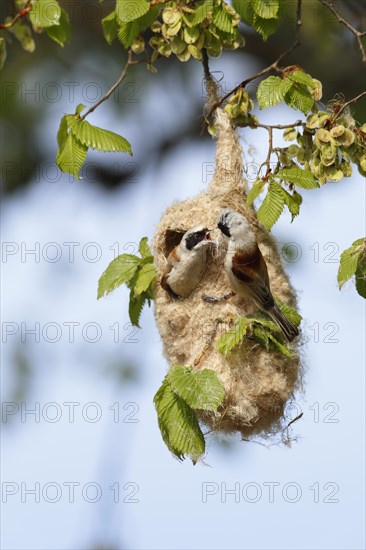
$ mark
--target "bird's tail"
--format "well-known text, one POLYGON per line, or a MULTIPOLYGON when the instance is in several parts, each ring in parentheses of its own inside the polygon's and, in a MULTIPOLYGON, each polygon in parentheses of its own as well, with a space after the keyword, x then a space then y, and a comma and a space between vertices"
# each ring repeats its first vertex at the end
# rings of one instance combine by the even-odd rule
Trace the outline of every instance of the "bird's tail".
POLYGON ((299 335, 299 331, 297 327, 291 322, 289 320, 281 311, 276 304, 268 311, 268 312, 276 323, 277 323, 283 332, 287 340, 290 342, 299 335))

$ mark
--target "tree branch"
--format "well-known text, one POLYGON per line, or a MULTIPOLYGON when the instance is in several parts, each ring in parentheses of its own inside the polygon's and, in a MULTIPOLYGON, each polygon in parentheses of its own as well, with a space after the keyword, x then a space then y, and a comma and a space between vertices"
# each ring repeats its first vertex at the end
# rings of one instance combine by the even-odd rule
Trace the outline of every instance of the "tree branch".
POLYGON ((302 25, 302 20, 301 16, 302 12, 302 0, 297 0, 296 23, 295 40, 293 44, 284 52, 270 65, 264 69, 260 71, 254 75, 244 80, 224 96, 215 102, 212 106, 209 112, 205 118, 207 119, 212 115, 213 111, 232 95, 236 93, 241 87, 245 88, 247 84, 256 79, 274 70, 274 71, 281 72, 279 68, 279 63, 287 56, 296 48, 300 45, 300 29, 302 25))
POLYGON ((25 5, 13 18, 13 19, 6 23, 1 23, 0 25, 0 29, 8 29, 14 26, 17 21, 22 18, 30 12, 32 8, 31 1, 32 0, 28 0, 25 5))
POLYGON ((362 57, 362 62, 366 64, 366 56, 365 49, 362 42, 362 37, 366 36, 366 31, 362 32, 357 30, 348 20, 346 20, 328 0, 319 0, 322 5, 332 12, 335 17, 337 18, 338 22, 342 24, 356 37, 358 44, 362 57))
POLYGON ((119 86, 126 77, 128 72, 129 66, 138 64, 146 62, 144 60, 138 60, 132 61, 132 55, 133 53, 131 49, 128 52, 128 58, 127 62, 124 67, 120 76, 117 80, 103 97, 99 100, 91 107, 86 111, 84 115, 80 117, 82 121, 91 113, 96 109, 104 102, 109 99, 109 98, 119 86))
POLYGON ((364 91, 357 96, 342 105, 342 106, 339 110, 335 115, 333 119, 333 120, 337 119, 344 110, 350 105, 355 103, 360 99, 365 96, 366 96, 366 91, 364 91))

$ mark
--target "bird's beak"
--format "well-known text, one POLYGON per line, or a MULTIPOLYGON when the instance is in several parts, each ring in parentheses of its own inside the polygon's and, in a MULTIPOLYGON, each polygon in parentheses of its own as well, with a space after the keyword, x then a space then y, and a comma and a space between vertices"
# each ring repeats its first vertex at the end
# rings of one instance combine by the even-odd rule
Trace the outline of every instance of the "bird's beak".
POLYGON ((211 240, 210 231, 212 231, 212 229, 207 229, 206 232, 205 236, 205 240, 211 240))

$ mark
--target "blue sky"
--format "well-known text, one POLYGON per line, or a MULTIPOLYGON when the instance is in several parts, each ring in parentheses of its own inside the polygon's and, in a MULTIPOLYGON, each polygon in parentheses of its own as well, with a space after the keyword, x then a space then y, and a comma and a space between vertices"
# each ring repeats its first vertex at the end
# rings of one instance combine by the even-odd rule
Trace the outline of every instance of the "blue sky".
MULTIPOLYGON (((365 195, 363 179, 357 174, 341 183, 330 183, 318 190, 303 192, 302 215, 291 224, 286 213, 272 230, 279 243, 297 242, 302 261, 285 264, 298 294, 304 332, 309 340, 303 350, 306 365, 305 392, 295 400, 305 415, 293 428, 298 439, 290 448, 241 442, 234 436, 227 445, 211 439, 205 460, 194 467, 189 461, 181 463, 171 457, 161 440, 152 399, 167 369, 152 310, 144 310, 139 331, 132 334, 127 312, 128 292, 123 287, 101 301, 96 300, 97 280, 113 257, 118 242, 120 252, 146 235, 151 239, 162 212, 174 200, 183 200, 203 190, 202 165, 214 160, 214 144, 184 143, 162 161, 152 157, 136 182, 110 195, 86 180, 70 183, 65 175, 56 183, 42 180, 2 203, 2 240, 19 246, 19 251, 2 262, 3 287, 2 306, 3 331, 19 330, 3 345, 2 400, 11 403, 15 385, 14 354, 23 349, 32 364, 32 378, 24 406, 2 426, 2 546, 8 550, 78 550, 97 547, 142 549, 364 549, 364 347, 365 317, 364 302, 349 283, 341 293, 335 283, 340 252, 365 233, 365 195), (114 366, 123 363, 133 364, 139 377, 137 382, 120 384, 114 366), (39 322, 39 342, 25 330, 33 327, 39 322), (39 263, 35 256, 20 254, 39 246, 39 263), (76 243, 74 261, 70 261, 70 246, 63 243, 76 243), (53 251, 62 251, 59 262, 49 260, 53 251), (26 413, 25 408, 36 410, 40 417, 26 413), (74 327, 74 341, 70 341, 70 326, 74 327)), ((157 84, 152 85, 141 108, 150 114, 149 131, 133 125, 133 114, 124 123, 124 133, 136 150, 146 133, 172 132, 179 100, 181 117, 189 116, 189 101, 182 95, 177 98, 166 93, 156 101, 157 84)), ((247 163, 260 161, 266 153, 266 134, 258 130, 241 135, 247 163)), ((52 161, 54 134, 65 105, 51 105, 45 145, 52 161)), ((263 122, 294 121, 293 112, 279 108, 263 114, 263 122)), ((107 108, 92 119, 95 124, 112 127, 116 117, 107 108)), ((234 83, 235 66, 228 65, 226 80, 234 83)), ((192 89, 200 84, 198 68, 192 81, 192 89)))

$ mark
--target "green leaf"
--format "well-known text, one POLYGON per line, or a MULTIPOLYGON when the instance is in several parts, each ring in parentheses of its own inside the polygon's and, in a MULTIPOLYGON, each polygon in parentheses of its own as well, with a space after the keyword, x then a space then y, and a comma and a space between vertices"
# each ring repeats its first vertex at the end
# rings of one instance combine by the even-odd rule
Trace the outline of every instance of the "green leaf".
POLYGON ((301 85, 292 83, 290 76, 283 80, 292 84, 293 84, 289 90, 284 97, 286 104, 299 110, 304 114, 306 114, 313 108, 316 103, 308 90, 303 88, 301 85))
POLYGON ((232 4, 235 10, 240 16, 243 22, 251 26, 253 26, 254 18, 255 14, 253 10, 252 4, 250 0, 233 0, 232 4))
POLYGON ((363 250, 364 244, 364 239, 358 239, 347 249, 341 254, 340 264, 337 277, 339 288, 342 288, 343 284, 353 276, 356 272, 360 256, 363 250))
POLYGON ((138 296, 147 290, 150 286, 156 279, 156 272, 155 267, 153 263, 148 263, 144 265, 139 271, 137 281, 134 290, 135 295, 138 296))
POLYGON ((284 189, 283 190, 286 206, 287 206, 291 214, 292 220, 291 218, 291 223, 294 221, 295 217, 299 215, 300 211, 300 204, 297 199, 295 195, 295 197, 289 193, 284 189))
POLYGON ((259 16, 264 19, 272 19, 277 17, 279 8, 279 0, 252 0, 252 4, 254 12, 259 16))
POLYGON ((75 111, 75 114, 80 115, 81 113, 86 107, 84 104, 78 104, 75 111))
POLYGON ((232 24, 231 19, 228 13, 222 5, 218 5, 220 6, 215 7, 213 11, 213 22, 216 27, 222 31, 228 33, 233 33, 233 28, 232 24))
POLYGON ((117 37, 117 33, 119 28, 118 22, 116 17, 116 13, 117 12, 113 11, 111 13, 102 19, 102 23, 103 33, 106 40, 108 44, 111 44, 116 37, 117 37))
MULTIPOLYGON (((67 172, 79 178, 79 172, 86 159, 88 148, 75 138, 71 132, 67 136, 63 144, 60 148, 57 155, 56 160, 57 165, 63 172, 67 172)), ((62 129, 59 139, 62 141, 64 137, 64 129, 62 129)))
POLYGON ((279 19, 265 19, 255 14, 253 21, 253 27, 262 37, 265 42, 278 28, 279 19))
POLYGON ((175 366, 168 372, 167 379, 173 389, 188 405, 194 409, 212 411, 216 411, 218 407, 222 404, 225 394, 224 388, 216 373, 211 369, 205 369, 195 372, 191 367, 179 366, 175 366))
POLYGON ((276 105, 282 101, 289 90, 292 87, 293 83, 287 79, 282 79, 276 76, 271 76, 266 79, 260 82, 257 90, 257 94, 258 104, 261 109, 269 107, 276 105))
POLYGON ((66 41, 70 39, 71 33, 71 28, 69 16, 67 12, 61 7, 61 14, 60 19, 58 24, 47 27, 45 29, 49 37, 52 39, 62 47, 63 47, 66 41))
POLYGON ((360 254, 357 265, 355 276, 356 289, 359 295, 366 299, 366 250, 360 254))
POLYGON ((283 210, 285 202, 285 198, 282 187, 277 183, 275 181, 271 180, 267 194, 260 207, 257 213, 258 220, 265 226, 267 230, 270 230, 272 226, 276 223, 283 210))
POLYGON ((97 298, 99 299, 103 296, 108 294, 118 287, 132 279, 141 261, 137 256, 129 254, 123 254, 114 259, 109 265, 100 278, 98 284, 98 293, 97 298))
POLYGON ((297 70, 292 73, 292 74, 287 76, 286 78, 290 79, 290 80, 306 87, 312 88, 313 86, 313 78, 309 75, 303 71, 299 70, 297 70))
POLYGON ((143 294, 136 296, 132 288, 130 292, 129 303, 129 315, 131 323, 135 326, 139 327, 139 321, 141 313, 147 299, 145 294, 143 294))
POLYGON ((159 9, 157 6, 151 8, 149 12, 135 21, 128 23, 121 23, 120 27, 117 34, 118 38, 123 45, 126 49, 130 47, 135 39, 142 31, 151 26, 157 17, 159 9))
POLYGON ((64 145, 66 141, 68 134, 68 127, 67 118, 68 117, 64 116, 61 119, 60 124, 57 135, 57 140, 59 148, 61 149, 64 145))
POLYGON ((196 8, 192 22, 194 26, 198 25, 204 21, 206 19, 210 18, 213 10, 213 0, 205 0, 201 5, 196 8))
POLYGON ((131 147, 129 143, 126 139, 119 135, 110 131, 91 125, 87 121, 78 119, 79 118, 73 116, 74 120, 69 119, 69 126, 71 131, 78 140, 86 146, 99 151, 122 152, 126 152, 132 155, 131 147))
POLYGON ((279 299, 276 295, 274 298, 276 303, 281 310, 284 314, 289 320, 291 322, 297 327, 299 327, 300 323, 301 323, 302 319, 301 315, 293 308, 279 299))
POLYGON ((190 456, 194 463, 201 457, 205 450, 205 443, 203 435, 194 412, 180 396, 174 392, 167 380, 165 379, 155 396, 154 401, 158 417, 159 425, 163 439, 171 452, 181 460, 187 455, 190 456))
POLYGON ((142 257, 144 258, 152 256, 152 254, 150 248, 148 244, 148 239, 149 238, 145 237, 141 239, 139 245, 139 251, 142 257))
POLYGON ((297 166, 292 166, 292 167, 280 170, 274 177, 279 177, 285 181, 293 184, 301 188, 305 189, 309 189, 318 188, 319 186, 311 171, 306 169, 302 169, 297 166))
POLYGON ((141 0, 116 0, 116 13, 119 20, 123 23, 127 23, 132 22, 144 15, 149 11, 150 7, 149 1, 141 0))
POLYGON ((33 6, 31 11, 29 13, 29 17, 33 25, 39 27, 43 28, 60 25, 61 9, 57 1, 58 0, 36 0, 33 6))
POLYGON ((273 344, 275 348, 279 351, 285 356, 290 358, 293 357, 293 353, 291 349, 286 345, 280 342, 274 335, 270 334, 268 334, 268 340, 273 344))
POLYGON ((261 179, 258 179, 253 185, 248 194, 246 202, 247 206, 250 206, 259 195, 263 192, 265 184, 261 179))
POLYGON ((244 317, 240 317, 236 322, 233 328, 221 335, 217 342, 217 348, 219 352, 225 356, 227 356, 231 350, 242 342, 246 335, 249 324, 247 319, 244 317))

